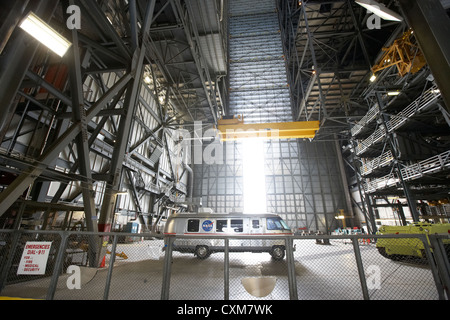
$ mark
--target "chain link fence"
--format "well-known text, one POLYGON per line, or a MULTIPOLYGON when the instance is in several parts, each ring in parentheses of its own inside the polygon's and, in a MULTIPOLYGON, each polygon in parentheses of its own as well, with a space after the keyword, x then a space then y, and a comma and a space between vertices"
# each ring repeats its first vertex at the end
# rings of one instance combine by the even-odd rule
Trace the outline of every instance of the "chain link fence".
POLYGON ((0 230, 0 296, 40 299, 89 300, 111 299, 116 300, 253 300, 309 300, 326 300, 330 299, 359 300, 364 299, 387 300, 433 300, 449 298, 449 235, 434 235, 427 238, 423 235, 377 235, 337 236, 249 237, 197 237, 194 248, 181 250, 180 242, 191 241, 185 237, 169 237, 165 239, 156 234, 143 234, 0 230), (262 243, 269 240, 277 243, 276 247, 282 250, 282 256, 276 255, 262 243), (214 246, 208 247, 207 255, 201 247, 203 241, 214 241, 214 246), (259 252, 249 253, 248 247, 264 248, 259 252))
POLYGON ((433 274, 437 271, 427 260, 424 252, 424 256, 414 255, 412 251, 407 254, 399 254, 411 247, 411 241, 417 246, 422 242, 419 238, 369 238, 331 239, 325 243, 312 239, 296 240, 299 249, 296 254, 296 271, 299 299, 343 299, 347 300, 358 299, 382 299, 393 300, 412 299, 439 299, 439 294, 433 274))

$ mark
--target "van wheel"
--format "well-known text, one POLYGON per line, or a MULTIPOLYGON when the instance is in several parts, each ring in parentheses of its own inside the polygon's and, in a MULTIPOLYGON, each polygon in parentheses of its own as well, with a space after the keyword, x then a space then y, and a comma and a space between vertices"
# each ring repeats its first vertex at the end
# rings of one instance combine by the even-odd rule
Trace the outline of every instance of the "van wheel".
POLYGON ((208 247, 206 246, 197 246, 194 253, 197 257, 197 258, 201 259, 205 259, 209 257, 211 253, 208 247))
POLYGON ((283 259, 285 255, 285 251, 283 246, 274 246, 271 251, 270 253, 273 259, 277 261, 283 260, 283 259))

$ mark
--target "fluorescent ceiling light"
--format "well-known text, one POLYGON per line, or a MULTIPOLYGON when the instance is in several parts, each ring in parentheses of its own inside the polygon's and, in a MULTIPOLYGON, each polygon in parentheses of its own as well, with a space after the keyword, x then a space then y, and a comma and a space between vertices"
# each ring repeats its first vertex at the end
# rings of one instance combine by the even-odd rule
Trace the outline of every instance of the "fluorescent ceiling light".
POLYGON ((20 24, 20 28, 25 31, 41 43, 47 47, 61 57, 65 54, 71 45, 71 43, 63 37, 42 20, 36 15, 31 11, 24 20, 20 24))
POLYGON ((373 74, 370 79, 370 82, 374 82, 376 80, 376 76, 373 74))
POLYGON ((355 2, 362 6, 376 15, 380 17, 385 20, 394 21, 402 21, 403 19, 400 15, 393 11, 389 9, 383 4, 376 2, 378 1, 372 0, 355 0, 355 2))
POLYGON ((387 93, 389 97, 390 96, 396 96, 400 94, 400 92, 398 91, 391 91, 387 93))

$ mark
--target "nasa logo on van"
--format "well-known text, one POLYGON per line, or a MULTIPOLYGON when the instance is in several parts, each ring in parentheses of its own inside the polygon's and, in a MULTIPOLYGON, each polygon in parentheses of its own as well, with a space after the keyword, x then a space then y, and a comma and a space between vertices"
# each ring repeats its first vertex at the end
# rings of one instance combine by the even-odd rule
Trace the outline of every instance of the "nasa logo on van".
POLYGON ((209 220, 205 220, 202 225, 203 230, 207 232, 211 231, 213 228, 213 222, 209 220))

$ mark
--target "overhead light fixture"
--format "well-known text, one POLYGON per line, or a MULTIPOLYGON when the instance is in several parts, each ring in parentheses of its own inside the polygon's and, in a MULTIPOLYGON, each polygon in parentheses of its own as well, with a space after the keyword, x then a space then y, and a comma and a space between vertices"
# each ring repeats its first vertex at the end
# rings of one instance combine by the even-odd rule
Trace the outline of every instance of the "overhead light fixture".
POLYGON ((381 18, 385 20, 394 21, 402 21, 404 18, 397 13, 391 10, 384 5, 374 0, 355 0, 355 2, 381 18))
POLYGON ((144 82, 147 84, 151 84, 152 82, 152 80, 147 74, 144 78, 144 82))
POLYGON ((63 57, 71 45, 71 43, 63 37, 35 14, 31 11, 26 17, 19 25, 21 29, 22 29, 48 48, 61 57, 63 57))
POLYGON ((371 79, 370 77, 370 82, 374 82, 375 81, 377 77, 376 78, 375 74, 372 74, 371 79))
POLYGON ((396 96, 400 94, 400 91, 390 91, 386 93, 388 94, 386 95, 391 96, 396 96))

